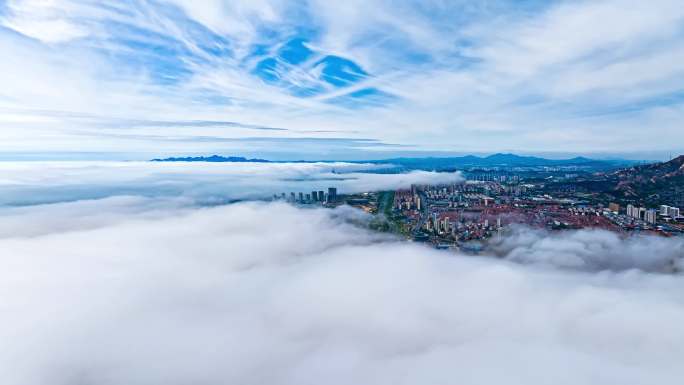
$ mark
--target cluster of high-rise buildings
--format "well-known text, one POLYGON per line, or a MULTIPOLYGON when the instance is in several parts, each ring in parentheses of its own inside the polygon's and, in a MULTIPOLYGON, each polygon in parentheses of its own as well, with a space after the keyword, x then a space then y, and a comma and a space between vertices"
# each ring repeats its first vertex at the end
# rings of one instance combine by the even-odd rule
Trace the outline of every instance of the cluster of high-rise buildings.
POLYGON ((485 236, 490 232, 494 230, 501 231, 502 227, 502 222, 500 217, 496 218, 496 224, 490 223, 489 219, 483 219, 483 222, 476 219, 468 219, 455 217, 453 218, 447 213, 432 212, 423 225, 423 230, 429 233, 442 236, 449 235, 455 238, 467 238, 473 235, 477 235, 477 239, 485 236))
POLYGON ((411 191, 404 191, 400 190, 395 193, 394 208, 400 210, 416 210, 420 211, 422 208, 422 200, 419 194, 415 192, 411 191))
POLYGON ((637 219, 642 220, 650 224, 655 224, 657 221, 657 211, 653 209, 648 209, 643 207, 639 207, 629 204, 626 209, 626 213, 629 217, 637 219))
POLYGON ((399 190, 395 192, 394 209, 399 210, 411 210, 422 211, 426 206, 428 200, 433 207, 454 208, 460 205, 468 205, 470 201, 484 202, 485 207, 488 203, 493 203, 493 198, 477 192, 483 188, 472 185, 427 186, 426 186, 413 185, 410 190, 399 190))
POLYGON ((668 217, 672 219, 676 219, 681 217, 679 208, 665 205, 661 205, 660 208, 660 215, 663 217, 668 217))
POLYGON ((327 193, 323 190, 313 191, 310 193, 296 192, 291 192, 289 196, 285 193, 278 194, 274 194, 273 200, 279 200, 286 201, 290 203, 309 204, 313 204, 318 203, 322 204, 327 203, 334 203, 338 201, 337 187, 329 187, 327 193))
POLYGON ((467 180, 476 181, 486 181, 503 182, 501 183, 510 182, 514 182, 516 183, 520 181, 520 176, 508 173, 493 172, 477 171, 470 171, 464 172, 464 176, 465 176, 467 180))
POLYGON ((630 204, 626 209, 626 215, 632 218, 642 220, 650 224, 656 224, 659 215, 663 220, 677 220, 680 216, 680 212, 679 208, 663 205, 660 206, 660 210, 650 209, 635 206, 630 204))

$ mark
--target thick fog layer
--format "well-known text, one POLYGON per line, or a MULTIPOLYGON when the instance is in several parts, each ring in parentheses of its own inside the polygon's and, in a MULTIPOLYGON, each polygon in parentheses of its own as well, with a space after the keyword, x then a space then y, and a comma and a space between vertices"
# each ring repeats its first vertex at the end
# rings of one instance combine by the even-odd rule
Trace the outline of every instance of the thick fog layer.
MULTIPOLYGON (((354 209, 299 209, 285 204, 247 203, 196 209, 182 201, 124 197, 19 209, 0 218, 0 342, 0 371, 3 383, 15 385, 52 385, 311 384, 622 384, 679 384, 684 376, 684 282, 679 274, 655 274, 632 269, 621 272, 557 269, 554 264, 517 264, 504 259, 462 256, 400 241, 359 227, 368 218, 354 209)), ((631 261, 663 251, 668 240, 641 239, 625 242, 602 233, 551 236, 517 234, 500 245, 510 260, 541 261, 567 260, 571 253, 607 261, 607 267, 627 249, 631 261)))
POLYGON ((637 269, 655 272, 671 272, 681 271, 684 266, 684 239, 680 237, 669 238, 639 235, 621 235, 603 230, 587 230, 552 232, 531 229, 526 227, 515 227, 503 237, 492 239, 491 250, 496 255, 519 263, 545 265, 591 271, 637 269))
POLYGON ((301 192, 306 193, 315 190, 325 190, 329 187, 337 187, 341 193, 351 193, 408 187, 412 184, 428 184, 451 183, 462 180, 460 173, 444 173, 417 171, 400 174, 373 174, 365 172, 386 168, 386 165, 343 163, 254 163, 158 162, 0 162, 0 205, 29 205, 101 198, 124 195, 136 195, 150 197, 184 197, 206 204, 224 203, 233 200, 251 198, 267 198, 277 193, 301 192))

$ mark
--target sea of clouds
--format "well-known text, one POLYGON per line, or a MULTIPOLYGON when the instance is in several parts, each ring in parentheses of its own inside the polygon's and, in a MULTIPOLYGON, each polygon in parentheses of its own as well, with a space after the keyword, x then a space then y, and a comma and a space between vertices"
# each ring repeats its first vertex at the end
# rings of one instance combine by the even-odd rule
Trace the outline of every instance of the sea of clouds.
MULTIPOLYGON (((276 191, 296 177, 295 187, 332 176, 329 166, 295 165, 228 167, 196 165, 54 164, 41 174, 46 165, 6 165, 2 178, 4 206, 0 208, 0 359, 1 382, 14 385, 285 384, 679 384, 684 375, 684 279, 678 272, 684 253, 682 240, 648 237, 623 238, 603 231, 551 233, 519 227, 497 241, 490 255, 468 256, 436 250, 365 229, 369 216, 351 208, 302 209, 279 202, 244 202, 225 205, 205 205, 208 201, 239 198, 258 193, 258 181, 276 191), (52 189, 72 193, 44 199, 52 189), (164 193, 154 195, 154 186, 171 185, 164 193), (321 172, 303 170, 320 166, 321 172)), ((362 189, 398 187, 407 184, 458 180, 459 175, 432 173, 393 175, 366 174, 349 170, 362 189)), ((351 190, 355 181, 340 189, 351 190)))
POLYGON ((380 174, 371 172, 387 168, 387 164, 327 163, 214 163, 182 162, 0 162, 0 205, 30 205, 129 195, 149 197, 183 197, 202 204, 224 203, 231 200, 271 198, 273 194, 296 192, 309 193, 314 190, 325 190, 329 187, 337 187, 340 193, 353 193, 406 187, 412 184, 451 183, 462 180, 460 173, 443 173, 419 171, 397 174, 380 174))

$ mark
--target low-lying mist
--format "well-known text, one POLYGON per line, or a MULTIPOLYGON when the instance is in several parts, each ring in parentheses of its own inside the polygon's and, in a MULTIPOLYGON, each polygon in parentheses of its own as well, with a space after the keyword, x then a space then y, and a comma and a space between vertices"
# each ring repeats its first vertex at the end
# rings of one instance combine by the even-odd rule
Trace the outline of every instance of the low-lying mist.
POLYGON ((160 198, 181 197, 205 205, 221 204, 237 200, 270 198, 274 194, 297 192, 309 193, 313 190, 325 190, 329 187, 337 187, 341 194, 395 189, 413 184, 429 184, 454 183, 464 179, 457 173, 415 171, 399 174, 387 174, 369 173, 387 167, 387 165, 344 163, 257 163, 153 162, 0 162, 0 206, 21 206, 95 199, 126 195, 160 198))
POLYGON ((514 227, 503 237, 495 237, 489 245, 489 251, 494 255, 512 261, 525 264, 546 265, 555 267, 591 271, 611 270, 616 271, 634 269, 652 272, 670 273, 681 271, 684 266, 684 241, 683 237, 667 238, 656 236, 620 234, 604 230, 587 229, 550 232, 522 226, 514 227))
POLYGON ((6 384, 19 385, 128 384, 426 384, 679 384, 684 375, 684 282, 680 274, 655 274, 654 264, 682 258, 681 241, 643 237, 625 240, 602 231, 551 234, 521 228, 501 241, 492 256, 505 258, 470 257, 435 250, 364 229, 369 217, 353 208, 301 209, 281 203, 242 203, 213 207, 196 207, 185 198, 114 197, 106 199, 7 209, 0 218, 0 371, 6 384))

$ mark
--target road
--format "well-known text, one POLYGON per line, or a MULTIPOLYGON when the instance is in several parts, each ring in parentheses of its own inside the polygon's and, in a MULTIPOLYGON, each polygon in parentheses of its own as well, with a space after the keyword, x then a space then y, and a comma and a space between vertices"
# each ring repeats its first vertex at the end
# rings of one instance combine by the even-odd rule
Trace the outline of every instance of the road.
POLYGON ((389 220, 390 216, 391 217, 394 200, 395 192, 393 191, 384 191, 379 194, 378 201, 378 213, 382 213, 389 220))

